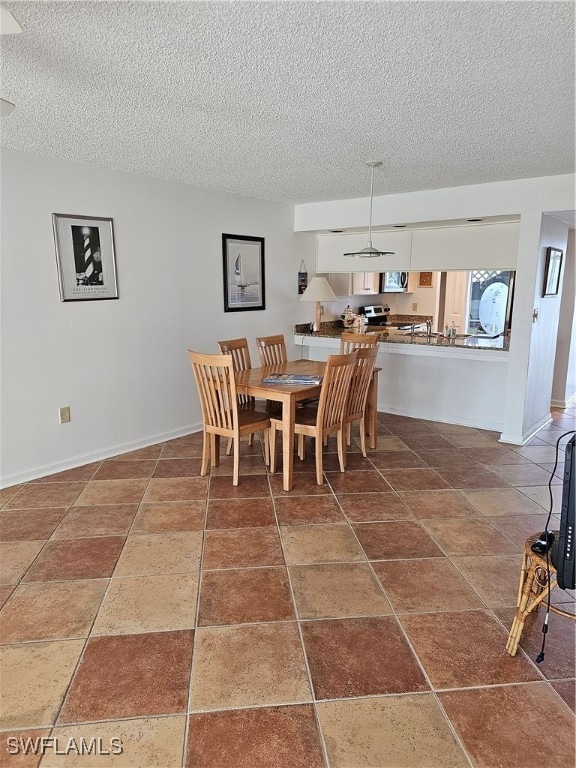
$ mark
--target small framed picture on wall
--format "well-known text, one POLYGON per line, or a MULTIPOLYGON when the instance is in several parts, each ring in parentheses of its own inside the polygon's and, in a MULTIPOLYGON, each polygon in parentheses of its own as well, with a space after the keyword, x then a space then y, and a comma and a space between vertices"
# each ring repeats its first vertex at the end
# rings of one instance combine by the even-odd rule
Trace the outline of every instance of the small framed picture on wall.
POLYGON ((544 274, 544 279, 542 296, 544 297, 557 295, 558 293, 563 255, 563 251, 548 246, 546 253, 546 258, 544 274))
POLYGON ((419 275, 418 287, 432 287, 432 282, 433 272, 420 272, 419 275))

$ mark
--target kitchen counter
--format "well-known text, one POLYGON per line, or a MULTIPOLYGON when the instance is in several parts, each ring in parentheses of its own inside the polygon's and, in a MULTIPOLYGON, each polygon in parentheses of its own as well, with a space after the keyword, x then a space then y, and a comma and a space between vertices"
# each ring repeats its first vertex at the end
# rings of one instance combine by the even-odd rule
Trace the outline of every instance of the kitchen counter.
MULTIPOLYGON (((380 342, 392 344, 413 345, 435 349, 485 350, 504 352, 509 351, 509 338, 501 336, 494 339, 478 336, 457 335, 456 339, 448 339, 441 336, 434 335, 427 337, 424 332, 417 332, 412 336, 409 331, 387 326, 370 325, 366 327, 366 333, 378 333, 380 342)), ((335 321, 322 324, 319 332, 310 332, 308 324, 299 324, 294 326, 294 335, 305 338, 297 341, 298 345, 306 345, 313 339, 340 339, 342 333, 346 330, 335 321)))

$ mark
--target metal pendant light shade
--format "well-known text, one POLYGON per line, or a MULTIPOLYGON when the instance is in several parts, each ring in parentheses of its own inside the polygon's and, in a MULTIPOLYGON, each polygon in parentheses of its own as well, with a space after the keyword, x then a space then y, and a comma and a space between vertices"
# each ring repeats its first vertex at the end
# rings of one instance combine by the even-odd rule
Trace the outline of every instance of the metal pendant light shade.
POLYGON ((373 194, 374 168, 382 165, 381 161, 366 162, 365 165, 371 168, 370 208, 369 221, 368 246, 356 252, 344 253, 344 256, 348 257, 365 258, 373 258, 388 255, 393 255, 393 252, 380 251, 373 247, 371 237, 371 226, 372 216, 373 194))

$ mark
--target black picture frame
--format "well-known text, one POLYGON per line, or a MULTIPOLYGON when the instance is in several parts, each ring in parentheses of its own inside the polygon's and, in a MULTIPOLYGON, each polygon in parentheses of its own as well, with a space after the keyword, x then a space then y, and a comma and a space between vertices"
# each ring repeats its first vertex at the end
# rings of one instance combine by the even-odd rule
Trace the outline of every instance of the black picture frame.
POLYGON ((265 309, 265 243, 264 238, 229 234, 222 234, 224 307, 224 312, 256 311, 265 309))
POLYGON ((561 272, 563 256, 563 251, 549 246, 546 250, 546 258, 544 274, 544 279, 542 293, 542 297, 554 296, 558 294, 561 272))
POLYGON ((53 213, 52 217, 60 295, 61 302, 112 299, 119 299, 113 224, 113 218, 85 215, 53 213))

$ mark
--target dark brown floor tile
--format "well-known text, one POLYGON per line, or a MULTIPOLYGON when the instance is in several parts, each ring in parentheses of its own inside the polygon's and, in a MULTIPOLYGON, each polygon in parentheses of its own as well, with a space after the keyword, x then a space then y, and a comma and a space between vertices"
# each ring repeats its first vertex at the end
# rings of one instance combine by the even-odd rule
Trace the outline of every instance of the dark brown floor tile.
POLYGON ((149 446, 124 453, 118 456, 117 458, 123 460, 156 460, 160 457, 165 443, 160 443, 149 446))
POLYGON ((521 563, 521 557, 518 553, 514 555, 502 555, 451 557, 452 562, 484 602, 491 608, 498 606, 511 606, 516 604, 521 563))
POLYGON ((570 708, 574 712, 576 713, 576 679, 569 680, 551 681, 551 685, 570 708))
POLYGON ((156 465, 156 460, 129 460, 112 459, 104 461, 92 479, 95 480, 108 480, 131 479, 147 478, 151 477, 156 465))
POLYGON ((191 715, 189 719, 188 746, 186 768, 223 768, 223 766, 253 768, 258 766, 271 768, 324 768, 322 749, 312 705, 294 705, 282 707, 268 707, 250 710, 235 710, 191 715))
POLYGON ((92 638, 90 638, 65 700, 58 722, 65 723, 138 716, 167 714, 186 711, 193 639, 193 630, 92 638))
POLYGON ((428 490, 436 490, 449 488, 448 483, 433 469, 411 469, 381 470, 384 477, 393 489, 397 491, 428 490))
POLYGON ((394 617, 379 617, 312 621, 302 623, 301 627, 316 699, 342 698, 393 693, 403 693, 428 690, 428 686, 413 654, 405 640, 394 617))
POLYGON ((202 710, 309 702, 312 698, 300 639, 295 621, 237 626, 202 628, 197 629, 192 672, 190 710, 202 710))
POLYGON ((452 449, 453 445, 444 437, 435 433, 431 433, 429 434, 419 434, 414 436, 408 435, 403 436, 404 443, 411 449, 425 450, 434 449, 452 449))
POLYGON ((471 466, 475 466, 476 462, 464 454, 462 449, 450 448, 452 449, 415 449, 416 454, 424 461, 426 465, 433 467, 451 467, 460 465, 471 466))
MULTIPOLYGON (((241 455, 239 462, 239 476, 242 477, 246 475, 266 475, 267 469, 264 460, 263 453, 251 455, 241 455)), ((226 477, 232 482, 231 478, 234 472, 234 462, 232 456, 222 455, 218 467, 209 467, 209 472, 211 477, 221 476, 226 477)))
POLYGON ((459 489, 490 488, 507 487, 507 483, 497 475, 482 466, 476 467, 466 467, 438 468, 437 472, 449 486, 459 489))
POLYGON ((140 505, 132 526, 131 533, 161 533, 203 529, 206 512, 206 502, 202 500, 190 500, 192 501, 149 503, 144 503, 140 505))
POLYGON ((201 459, 179 459, 160 459, 157 463, 153 473, 153 477, 162 477, 166 478, 175 477, 189 477, 200 476, 201 464, 201 459))
MULTIPOLYGON (((574 621, 550 612, 545 647, 545 658, 538 666, 538 670, 549 680, 557 679, 574 678, 576 674, 576 637, 574 621)), ((533 661, 540 652, 543 638, 542 629, 546 613, 545 607, 541 607, 528 615, 521 636, 519 645, 533 661)), ((515 613, 514 607, 492 609, 494 613, 502 622, 508 631, 511 627, 515 613)))
POLYGON ((0 506, 7 504, 7 502, 19 493, 25 486, 25 484, 20 484, 0 489, 0 506))
MULTIPOLYGON (((502 481, 514 486, 532 486, 547 485, 550 479, 551 473, 531 463, 524 465, 506 465, 502 466, 494 465, 489 465, 488 469, 502 479, 502 481)), ((562 481, 559 477, 552 477, 552 484, 561 485, 562 481)), ((466 486, 470 488, 475 486, 466 486)))
POLYGON ((299 618, 304 619, 383 615, 390 614, 392 610, 369 566, 362 563, 336 564, 301 566, 294 566, 289 569, 299 618))
POLYGON ((411 418, 408 420, 387 422, 386 426, 393 434, 401 436, 416 436, 422 434, 429 434, 437 432, 434 422, 421 419, 411 418))
POLYGON ((417 522, 409 521, 393 521, 359 524, 355 524, 353 528, 369 560, 386 560, 412 558, 440 557, 444 555, 428 534, 417 522))
POLYGON ((37 640, 44 640, 87 637, 107 587, 109 580, 91 580, 61 583, 22 584, 15 591, 9 603, 5 606, 0 615, 0 644, 37 640))
POLYGON ((267 475, 247 475, 239 478, 239 486, 233 486, 231 477, 226 476, 220 477, 211 477, 209 493, 210 499, 215 499, 254 498, 259 497, 270 498, 270 489, 267 475))
POLYGON ((375 452, 370 454, 370 459, 374 466, 380 469, 397 469, 418 468, 426 466, 425 462, 412 451, 392 450, 375 452))
POLYGON ((96 537, 74 540, 49 541, 26 574, 24 580, 28 582, 47 581, 59 581, 73 579, 91 579, 106 578, 111 576, 124 544, 125 539, 121 537, 96 537))
POLYGON ((442 711, 432 694, 405 694, 390 696, 323 702, 316 705, 320 726, 325 742, 330 765, 342 768, 457 768, 465 768, 469 763, 462 749, 458 744, 442 711))
MULTIPOLYGON (((515 544, 518 549, 523 550, 526 539, 534 533, 538 533, 544 530, 547 519, 547 515, 542 510, 542 514, 536 515, 513 515, 498 517, 491 517, 490 522, 497 530, 515 544)), ((555 517, 553 517, 549 528, 558 529, 559 525, 555 517)))
POLYGON ((4 509, 42 508, 69 507, 77 498, 86 485, 84 482, 64 482, 62 483, 53 483, 31 484, 23 486, 21 490, 6 503, 4 509))
POLYGON ((210 500, 208 503, 206 529, 213 529, 269 526, 276 524, 273 505, 270 498, 251 499, 210 500))
POLYGON ((67 508, 48 508, 7 511, 0 512, 0 541, 47 540, 66 513, 67 508))
POLYGON ((511 554, 517 552, 517 547, 495 529, 488 521, 478 518, 470 519, 449 519, 424 520, 422 524, 448 555, 480 555, 511 554))
POLYGON ((276 473, 268 476, 272 493, 274 497, 283 496, 302 496, 330 494, 331 489, 324 479, 323 485, 319 486, 316 481, 316 476, 315 472, 294 472, 293 487, 291 491, 284 491, 281 467, 279 464, 276 473))
POLYGON ((275 499, 276 514, 280 525, 290 525, 337 522, 345 522, 341 509, 332 495, 328 496, 317 496, 279 497, 275 499))
POLYGON ((413 517, 411 513, 398 494, 394 492, 379 493, 338 494, 337 499, 348 519, 354 522, 364 522, 394 520, 400 520, 413 517))
POLYGON ((463 517, 478 516, 478 512, 459 491, 451 490, 437 490, 435 491, 405 491, 400 493, 401 498, 415 516, 421 519, 463 517))
POLYGON ((513 658, 505 652, 506 633, 487 611, 465 611, 424 614, 405 614, 399 617, 411 643, 435 689, 466 687, 521 682, 539 679, 539 674, 531 663, 520 654, 513 658))
POLYGON ((422 559, 400 560, 373 563, 373 568, 396 612, 401 613, 466 610, 485 607, 474 591, 447 558, 434 558, 432 559, 422 559))
POLYGON ((527 459, 508 447, 498 445, 493 447, 484 447, 468 448, 461 451, 464 456, 468 456, 471 461, 488 465, 525 464, 529 463, 527 459))
MULTIPOLYGON (((189 458, 202 456, 203 438, 203 433, 200 432, 167 441, 162 448, 161 458, 189 458)), ((222 449, 220 453, 225 453, 222 449)))
MULTIPOLYGON (((352 451, 351 447, 347 447, 346 456, 346 471, 369 471, 374 469, 370 456, 364 458, 361 453, 352 451)), ((339 472, 340 470, 338 457, 337 453, 328 453, 323 458, 323 470, 326 472, 339 472)), ((310 468, 314 471, 314 465, 310 468)))
POLYGON ((0 768, 37 768, 40 758, 40 751, 30 748, 27 755, 22 746, 30 743, 41 745, 38 740, 49 736, 51 729, 26 730, 7 731, 0 734, 0 768), (15 745, 18 745, 18 752, 14 753, 15 745))
POLYGON ((208 492, 208 478, 195 477, 193 478, 186 477, 174 478, 161 478, 153 477, 148 483, 145 494, 142 501, 146 503, 179 501, 200 500, 205 500, 208 492))
POLYGON ((202 576, 198 625, 205 626, 291 620, 295 620, 287 574, 285 568, 251 568, 214 571, 205 571, 202 576))
POLYGON ((542 768, 546 766, 571 766, 575 764, 574 743, 574 722, 571 714, 545 682, 540 682, 532 684, 440 693, 440 701, 475 766, 479 768, 493 768, 500 765, 509 768, 542 768))
POLYGON ((14 590, 14 585, 4 585, 0 587, 0 609, 2 608, 14 590))
POLYGON ((352 493, 388 492, 391 490, 389 485, 377 471, 347 471, 344 473, 326 472, 326 477, 335 494, 352 493))
POLYGON ((286 563, 290 565, 337 562, 364 561, 365 556, 349 525, 345 524, 324 524, 304 526, 282 526, 280 530, 286 563))
POLYGON ((74 539, 97 536, 127 535, 138 508, 136 504, 121 504, 119 505, 98 505, 83 507, 73 507, 62 520, 54 532, 53 539, 74 539))
POLYGON ((213 569, 284 565, 284 559, 277 530, 271 527, 257 528, 252 527, 241 529, 207 530, 204 537, 204 546, 202 566, 204 570, 213 569))
POLYGON ((57 482, 82 481, 86 482, 91 479, 102 463, 99 461, 85 465, 49 475, 30 481, 32 484, 57 482))
POLYGON ((110 480, 97 480, 88 482, 82 492, 75 501, 75 506, 89 506, 101 504, 113 504, 136 503, 140 502, 149 481, 146 479, 136 479, 110 480))

